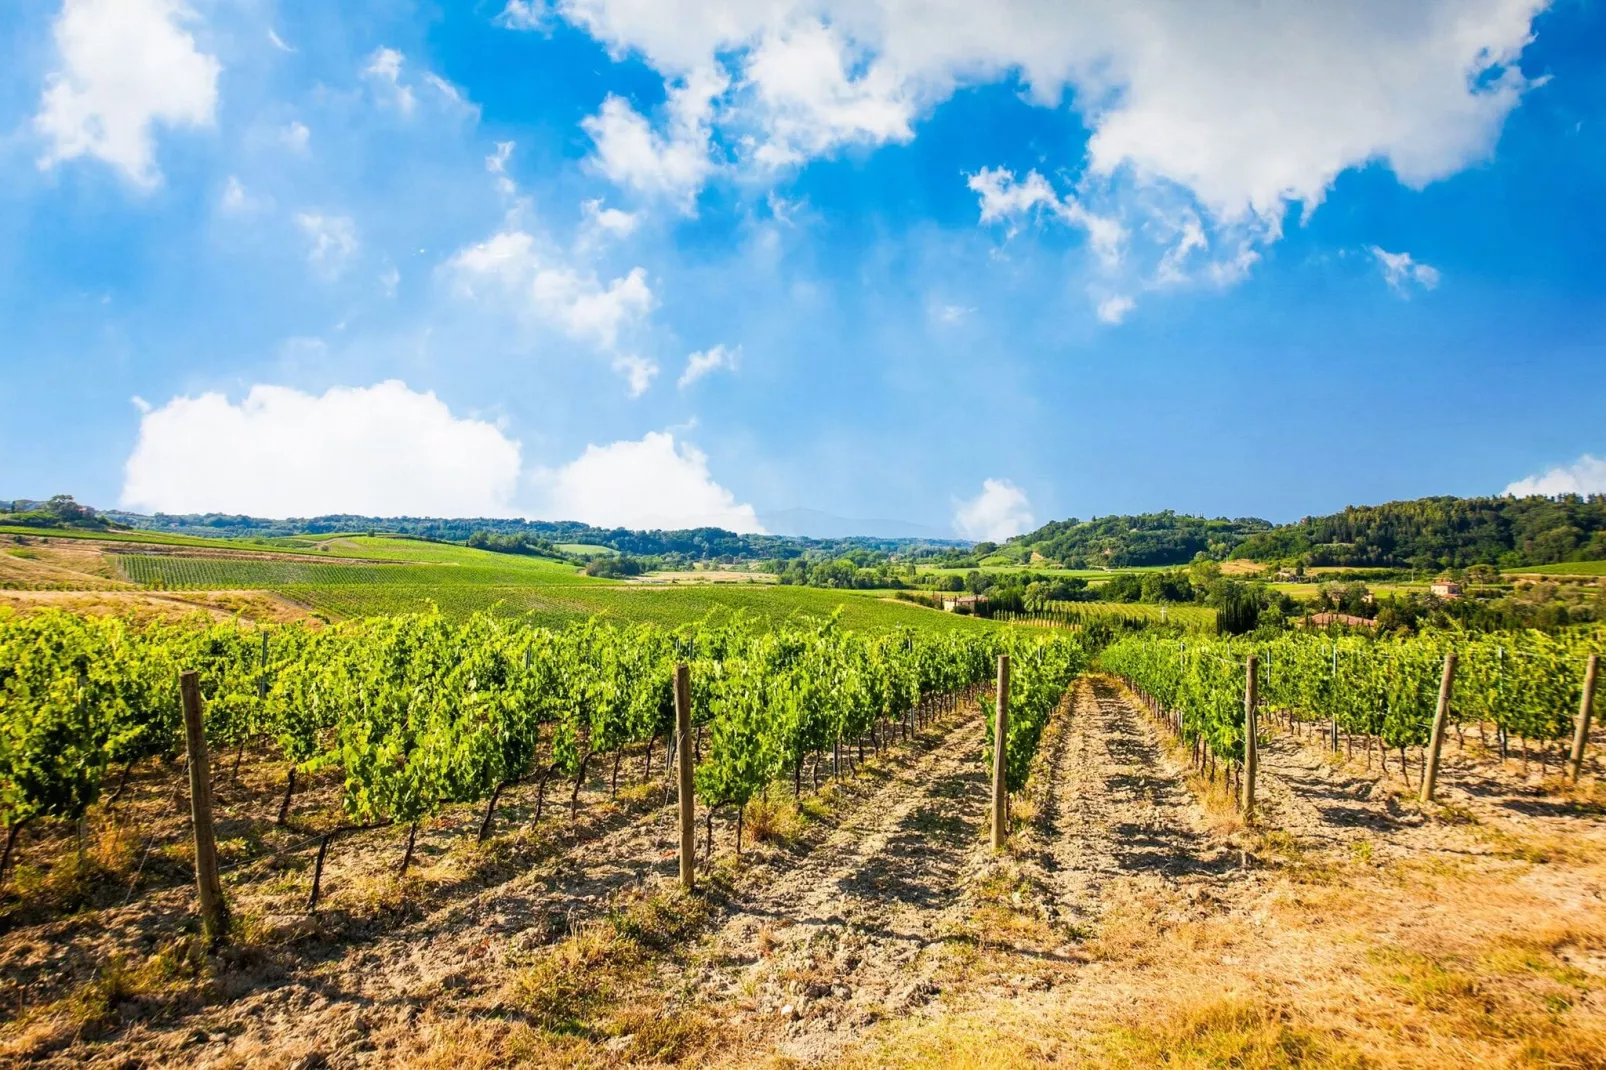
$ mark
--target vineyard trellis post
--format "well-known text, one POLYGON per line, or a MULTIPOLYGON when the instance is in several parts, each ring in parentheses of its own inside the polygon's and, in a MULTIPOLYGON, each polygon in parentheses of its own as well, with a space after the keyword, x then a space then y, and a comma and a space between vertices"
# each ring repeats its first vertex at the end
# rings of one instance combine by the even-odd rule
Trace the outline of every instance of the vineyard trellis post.
POLYGON ((202 715, 198 676, 195 670, 181 673, 180 682, 188 761, 192 813, 196 854, 195 867, 204 933, 208 940, 215 942, 222 938, 225 925, 225 909, 219 876, 213 820, 211 782, 202 715))
POLYGON ((1574 783, 1580 778, 1583 758, 1588 739, 1598 668, 1598 654, 1592 652, 1588 658, 1574 739, 1570 756, 1570 778, 1574 783))
POLYGON ((1007 829, 1007 756, 1010 659, 1008 654, 999 654, 997 661, 996 709, 995 715, 991 827, 991 846, 994 851, 1004 848, 1007 829))
POLYGON ((1243 777, 1242 784, 1242 809, 1246 815, 1252 814, 1255 803, 1256 776, 1258 771, 1257 718, 1257 655, 1249 654, 1246 661, 1243 777))
POLYGON ((683 663, 675 666, 674 697, 676 721, 676 755, 678 779, 678 807, 680 842, 679 864, 681 885, 689 892, 695 889, 695 826, 691 732, 691 710, 689 668, 683 663))
POLYGON ((1428 754, 1426 758, 1420 797, 1422 803, 1431 802, 1434 793, 1444 731, 1449 712, 1457 659, 1457 654, 1453 650, 1446 653, 1435 715, 1432 728, 1428 754))

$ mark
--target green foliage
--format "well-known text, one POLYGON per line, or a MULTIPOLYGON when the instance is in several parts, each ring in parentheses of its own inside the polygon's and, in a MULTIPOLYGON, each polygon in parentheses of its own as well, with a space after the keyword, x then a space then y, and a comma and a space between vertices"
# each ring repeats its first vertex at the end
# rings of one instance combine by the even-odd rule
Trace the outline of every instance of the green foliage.
POLYGON ((1273 530, 1269 522, 1254 518, 1214 519, 1167 512, 1129 516, 1109 516, 1081 522, 1075 518, 1052 522, 1011 542, 1010 546, 1028 549, 1072 568, 1091 566, 1119 567, 1187 564, 1199 554, 1220 559, 1246 538, 1273 530))
POLYGON ((1340 514, 1311 518, 1248 538, 1231 555, 1256 560, 1300 559, 1311 565, 1367 566, 1407 566, 1430 569, 1486 563, 1506 566, 1606 559, 1606 495, 1556 497, 1432 498, 1347 508, 1340 514))
POLYGON ((1437 631, 1405 638, 1336 637, 1288 633, 1274 639, 1168 640, 1136 635, 1118 641, 1100 653, 1100 663, 1173 710, 1182 710, 1185 737, 1203 739, 1218 756, 1235 761, 1241 756, 1246 656, 1255 652, 1259 661, 1259 694, 1268 706, 1323 720, 1333 717, 1345 732, 1378 736, 1391 748, 1426 742, 1435 712, 1446 652, 1454 648, 1459 659, 1450 715, 1458 721, 1491 721, 1509 734, 1536 739, 1564 739, 1571 733, 1581 694, 1587 652, 1600 646, 1600 637, 1582 634, 1560 637, 1529 631, 1487 635, 1437 631))
POLYGON ((594 620, 557 631, 483 612, 457 622, 437 612, 359 620, 324 629, 293 625, 251 632, 232 624, 153 625, 139 630, 120 621, 46 612, 0 615, 0 820, 8 828, 37 817, 75 818, 97 798, 107 766, 182 750, 177 676, 189 668, 199 674, 210 746, 271 742, 297 768, 338 768, 344 776, 343 807, 355 821, 416 823, 452 803, 481 800, 544 765, 575 775, 591 756, 662 736, 673 725, 672 672, 677 661, 692 666, 694 722, 712 729, 695 784, 705 804, 742 803, 811 752, 861 738, 878 723, 903 720, 921 696, 965 687, 987 678, 997 652, 1014 653, 1020 761, 1027 762, 1048 711, 1086 659, 1082 637, 1014 634, 999 629, 846 631, 839 617, 771 626, 741 616, 669 629, 594 620))

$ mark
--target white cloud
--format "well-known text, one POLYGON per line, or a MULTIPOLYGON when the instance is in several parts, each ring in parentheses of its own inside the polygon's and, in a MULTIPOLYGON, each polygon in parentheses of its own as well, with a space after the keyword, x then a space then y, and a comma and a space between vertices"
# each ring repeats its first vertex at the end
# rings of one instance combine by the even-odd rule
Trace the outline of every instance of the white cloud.
POLYGON ((582 126, 596 146, 589 162, 593 168, 613 183, 648 196, 663 197, 690 212, 697 192, 716 167, 711 155, 709 122, 715 98, 724 92, 729 82, 717 68, 710 66, 692 72, 667 90, 665 133, 661 133, 624 98, 609 94, 598 113, 583 120, 582 126))
POLYGON ((584 240, 587 244, 594 244, 604 238, 626 238, 637 229, 643 217, 641 212, 628 212, 614 208, 603 208, 601 199, 592 199, 581 202, 584 240))
POLYGON ((348 216, 331 216, 310 212, 296 214, 295 220, 309 241, 308 260, 317 274, 326 279, 336 279, 344 270, 348 262, 358 249, 359 243, 354 222, 348 216))
POLYGON ((556 13, 621 55, 635 55, 660 72, 668 86, 725 76, 729 84, 708 98, 692 137, 659 134, 628 104, 614 97, 587 125, 599 142, 598 167, 611 178, 642 190, 667 188, 688 205, 716 170, 710 159, 728 155, 732 171, 751 173, 831 153, 842 145, 908 141, 918 119, 964 86, 1015 81, 1038 107, 1057 108, 1070 98, 1091 134, 1084 155, 1046 162, 1045 171, 1075 170, 1075 197, 1057 197, 1048 180, 1032 174, 982 207, 988 220, 1047 210, 1085 231, 1105 273, 1120 266, 1124 241, 1149 228, 1170 240, 1145 254, 1146 285, 1230 284, 1248 273, 1264 245, 1278 239, 1290 204, 1312 211, 1346 169, 1381 164, 1415 189, 1490 156, 1505 118, 1533 85, 1517 66, 1545 0, 1361 0, 1337 4, 1207 0, 1195 3, 1066 4, 1055 0, 768 0, 762 4, 684 0, 556 0, 556 13), (1195 213, 1197 232, 1157 224, 1182 212, 1195 213))
POLYGON ((1408 252, 1390 253, 1375 245, 1370 245, 1368 250, 1376 260, 1388 285, 1402 296, 1409 296, 1410 287, 1413 283, 1425 289, 1434 289, 1440 280, 1440 274, 1437 269, 1415 260, 1408 252))
POLYGON ((297 50, 287 44, 274 29, 270 27, 267 32, 270 43, 275 47, 284 52, 292 53, 297 50))
POLYGON ((686 367, 678 381, 677 386, 683 389, 712 372, 722 368, 733 371, 738 367, 741 348, 729 348, 722 344, 717 344, 704 351, 694 352, 689 355, 686 367))
POLYGON ((543 28, 547 23, 549 8, 546 0, 508 0, 504 9, 493 21, 502 27, 514 30, 534 30, 543 28))
POLYGON ((612 363, 613 370, 625 377, 628 385, 629 397, 638 398, 647 391, 660 369, 655 361, 632 354, 625 354, 615 358, 612 363))
POLYGON ((242 214, 259 211, 272 206, 272 199, 251 195, 236 176, 230 175, 227 180, 219 202, 222 210, 229 213, 242 214))
POLYGON ((278 517, 347 513, 371 515, 510 516, 520 470, 520 446, 488 422, 455 417, 433 393, 417 393, 394 379, 371 387, 335 388, 318 397, 283 386, 257 385, 237 405, 218 393, 179 397, 142 416, 138 441, 127 463, 121 501, 123 507, 170 512, 226 512, 278 517))
POLYGON ((536 249, 535 239, 525 231, 507 231, 458 252, 445 266, 471 296, 480 284, 492 282, 502 294, 514 298, 516 310, 528 311, 572 337, 588 340, 604 350, 613 349, 621 333, 646 317, 655 302, 643 268, 637 267, 604 285, 594 272, 580 270, 536 249))
POLYGON ((515 147, 514 141, 502 141, 496 143, 494 153, 485 158, 486 170, 492 174, 498 191, 510 197, 518 191, 516 185, 507 174, 506 166, 515 147))
POLYGON ((1016 74, 1037 104, 1055 107, 1071 89, 1093 130, 1089 162, 1096 173, 1125 169, 1185 186, 1221 218, 1278 213, 1286 200, 1319 201, 1338 171, 1376 159, 1386 160, 1405 182, 1416 186, 1451 173, 1490 151, 1500 124, 1529 85, 1514 65, 1546 0, 1434 0, 1404 6, 1379 0, 1346 4, 1265 4, 1236 0, 1191 4, 1067 5, 1050 0, 934 0, 916 5, 898 0, 782 0, 761 4, 710 4, 703 0, 565 0, 561 14, 619 52, 635 51, 670 76, 724 60, 753 91, 732 104, 731 125, 747 122, 772 135, 802 123, 825 130, 853 130, 874 141, 904 138, 908 115, 930 108, 962 85, 989 83, 1016 74))
POLYGON ((948 326, 958 325, 974 314, 975 308, 953 304, 932 305, 931 315, 938 323, 948 326))
POLYGON ((152 126, 208 126, 214 123, 220 65, 216 58, 201 51, 185 25, 196 21, 193 13, 178 0, 66 0, 53 28, 61 66, 49 76, 33 126, 50 144, 39 165, 47 169, 62 161, 89 154, 112 165, 140 188, 153 188, 162 178, 155 161, 152 126))
POLYGON ((1068 194, 1062 198, 1056 194, 1049 182, 1033 169, 1024 180, 1016 180, 1013 172, 1003 168, 984 168, 967 179, 967 186, 979 195, 980 223, 1007 222, 1011 235, 1017 231, 1021 219, 1045 210, 1053 217, 1085 231, 1091 248, 1105 271, 1114 271, 1121 265, 1128 232, 1119 220, 1090 211, 1076 198, 1068 194))
POLYGON ((293 151, 299 153, 304 153, 308 151, 310 136, 310 131, 307 126, 298 121, 293 121, 282 130, 280 136, 281 143, 293 151))
POLYGON ((1504 494, 1519 497, 1537 495, 1555 496, 1565 494, 1606 494, 1606 459, 1584 454, 1571 464, 1554 467, 1510 484, 1504 490, 1504 494))
POLYGON ((416 99, 411 88, 401 81, 401 73, 405 58, 403 53, 387 47, 380 47, 371 54, 367 64, 362 71, 363 75, 384 89, 390 101, 404 116, 411 115, 416 105, 416 99))
POLYGON ((1000 542, 1032 528, 1035 521, 1025 492, 1008 480, 986 479, 981 492, 974 498, 959 504, 954 515, 954 528, 963 538, 1000 542))
POLYGON ((541 512, 552 519, 572 520, 609 527, 674 529, 707 526, 747 533, 760 533, 764 530, 752 505, 738 503, 733 494, 712 479, 706 455, 688 443, 678 443, 670 432, 651 432, 639 441, 622 441, 603 446, 589 445, 581 456, 564 467, 538 475, 545 499, 541 512))
POLYGON ((1119 324, 1135 306, 1135 300, 1127 295, 1117 295, 1107 297, 1099 301, 1096 307, 1096 314, 1100 321, 1111 324, 1119 324))

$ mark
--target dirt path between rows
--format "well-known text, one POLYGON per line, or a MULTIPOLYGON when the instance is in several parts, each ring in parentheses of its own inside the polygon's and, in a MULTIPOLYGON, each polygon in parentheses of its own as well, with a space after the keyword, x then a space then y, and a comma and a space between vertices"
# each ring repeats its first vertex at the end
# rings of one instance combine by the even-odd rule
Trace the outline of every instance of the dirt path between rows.
POLYGON ((1186 786, 1183 772, 1167 759, 1155 728, 1116 687, 1100 678, 1084 679, 1075 684, 1068 716, 1059 716, 1047 741, 1051 783, 1044 789, 1039 825, 1033 844, 1053 898, 1050 916, 1080 932, 1097 921, 1107 904, 1111 882, 1121 878, 1211 886, 1220 895, 1242 862, 1222 836, 1212 833, 1202 808, 1186 786))
POLYGON ((745 872, 717 928, 706 964, 690 981, 697 1002, 721 1005, 735 1022, 749 1022, 756 1030, 777 1029, 776 1054, 810 1064, 830 1056, 870 1022, 922 1005, 938 991, 934 982, 942 940, 964 916, 964 873, 985 847, 980 837, 991 787, 980 757, 984 722, 973 704, 954 720, 930 730, 926 753, 895 770, 842 814, 836 829, 799 859, 773 854, 745 872))

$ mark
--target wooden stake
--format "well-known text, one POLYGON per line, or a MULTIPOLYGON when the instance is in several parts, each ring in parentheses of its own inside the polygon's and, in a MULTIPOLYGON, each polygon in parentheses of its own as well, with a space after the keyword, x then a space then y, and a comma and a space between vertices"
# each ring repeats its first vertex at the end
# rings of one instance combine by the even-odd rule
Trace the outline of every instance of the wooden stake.
POLYGON ((186 734, 192 815, 196 853, 195 864, 203 927, 206 938, 216 944, 225 933, 226 913, 219 877, 214 829, 209 761, 206 747, 197 672, 187 671, 181 674, 181 695, 186 734))
POLYGON ((991 845, 994 851, 1003 849, 1007 835, 1007 785, 1006 776, 1009 680, 1009 655, 998 655, 997 673, 992 802, 991 845))
POLYGON ((695 820, 694 809, 689 668, 684 663, 676 666, 674 689, 676 724, 676 751, 679 798, 678 803, 680 842, 680 877, 683 887, 688 891, 695 890, 695 820))
POLYGON ((1435 788, 1444 731, 1449 711, 1457 658, 1453 649, 1446 654, 1437 706, 1432 729, 1429 749, 1424 762, 1424 769, 1420 798, 1423 803, 1432 801, 1435 788))
POLYGON ((1570 756, 1570 778, 1574 783, 1579 779, 1585 749, 1587 744, 1598 668, 1598 654, 1591 653, 1588 658, 1582 695, 1573 744, 1570 756))
POLYGON ((1253 654, 1249 654, 1246 664, 1245 701, 1245 732, 1242 786, 1242 809, 1246 815, 1251 814, 1255 805, 1256 776, 1258 771, 1257 675, 1257 657, 1253 654))

